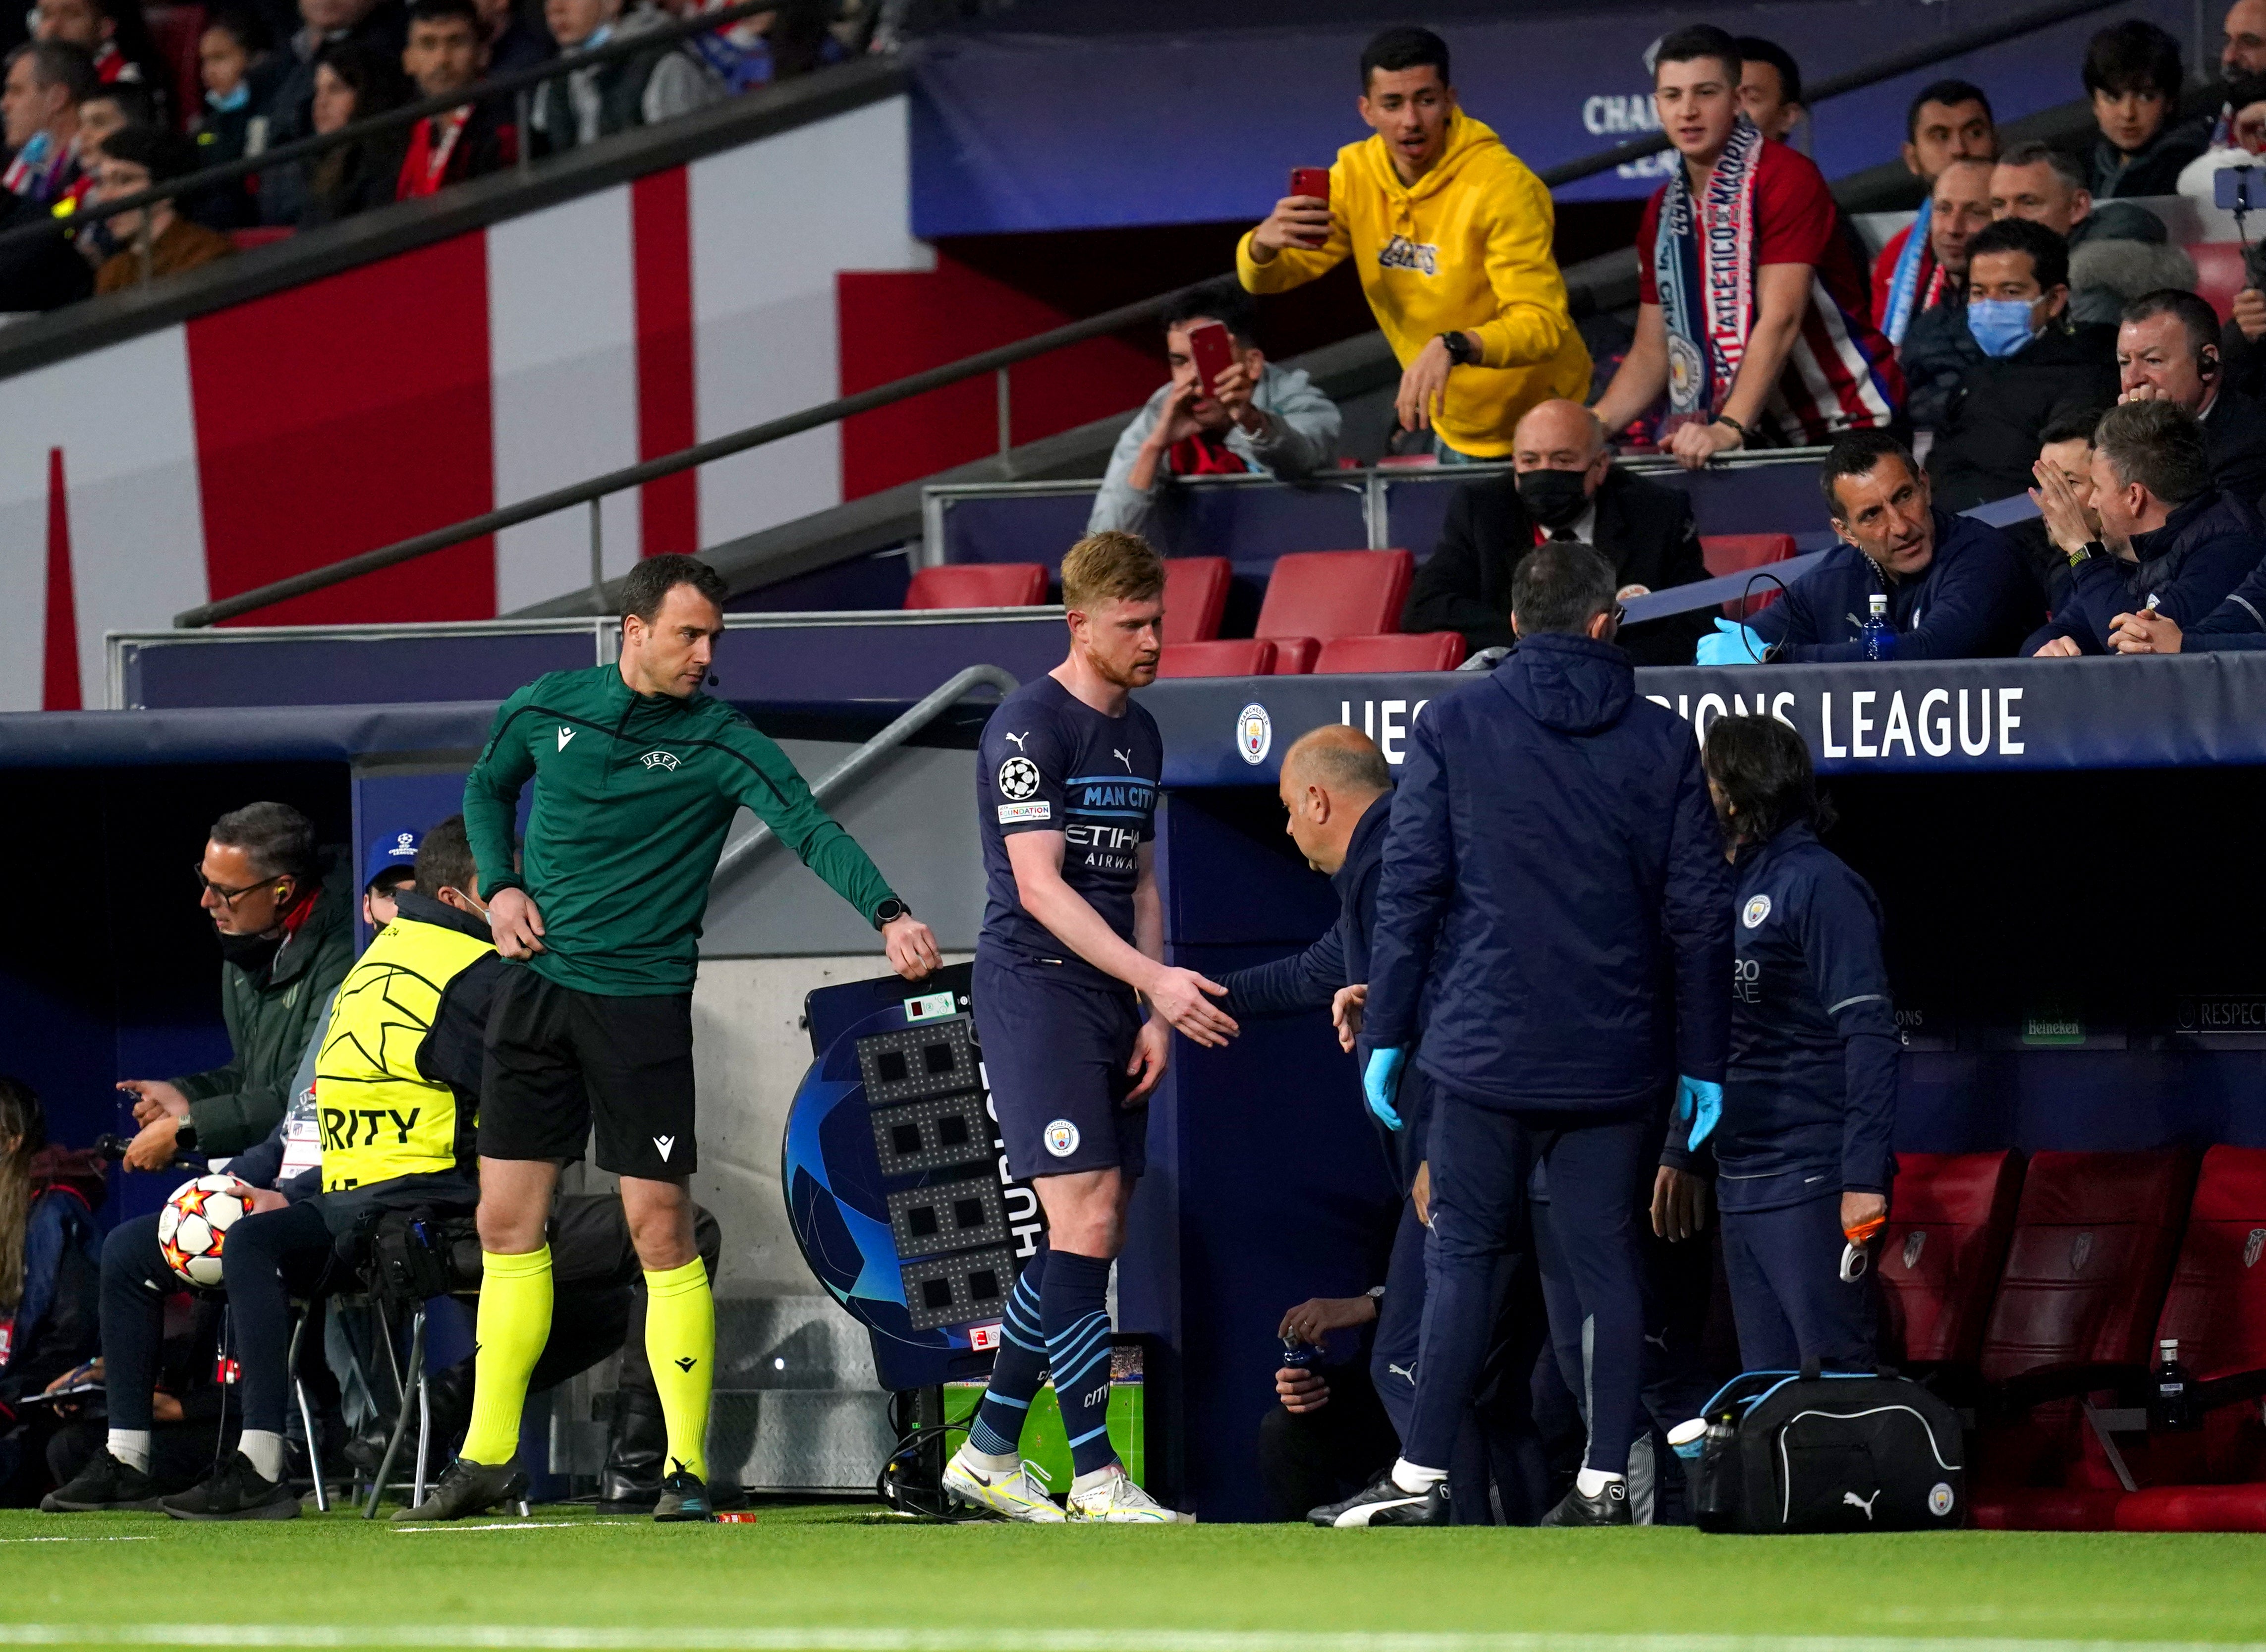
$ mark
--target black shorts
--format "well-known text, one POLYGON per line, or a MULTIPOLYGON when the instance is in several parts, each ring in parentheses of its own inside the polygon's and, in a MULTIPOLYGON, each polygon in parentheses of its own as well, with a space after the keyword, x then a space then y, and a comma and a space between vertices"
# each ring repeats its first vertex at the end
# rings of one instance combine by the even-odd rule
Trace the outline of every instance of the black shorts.
POLYGON ((597 1166, 614 1173, 658 1181, 680 1179, 698 1169, 690 994, 613 998, 566 988, 525 967, 505 972, 495 988, 486 1025, 478 1141, 481 1157, 504 1159, 578 1160, 595 1126, 597 1166))
POLYGON ((1013 1176, 1025 1180, 1115 1166, 1132 1179, 1144 1172, 1148 1111, 1146 1100, 1129 1108, 1123 1103, 1135 1081, 1126 1070, 1143 1022, 1130 989, 1103 989, 1062 978, 1058 966, 1009 964, 979 950, 973 977, 975 1012, 994 1111, 1013 1176))

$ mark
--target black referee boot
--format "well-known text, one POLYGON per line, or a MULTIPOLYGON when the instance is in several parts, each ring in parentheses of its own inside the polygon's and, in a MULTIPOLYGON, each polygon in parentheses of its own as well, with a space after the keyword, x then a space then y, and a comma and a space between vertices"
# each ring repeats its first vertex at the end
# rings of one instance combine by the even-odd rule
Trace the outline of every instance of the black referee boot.
POLYGON ((1629 1525, 1634 1523, 1626 1480, 1617 1479, 1609 1480, 1597 1496, 1585 1496, 1575 1484, 1554 1508, 1538 1523, 1542 1526, 1566 1527, 1629 1525))
POLYGON ((717 1517, 703 1480, 687 1471, 679 1464, 663 1480, 653 1518, 658 1523, 712 1522, 717 1517))

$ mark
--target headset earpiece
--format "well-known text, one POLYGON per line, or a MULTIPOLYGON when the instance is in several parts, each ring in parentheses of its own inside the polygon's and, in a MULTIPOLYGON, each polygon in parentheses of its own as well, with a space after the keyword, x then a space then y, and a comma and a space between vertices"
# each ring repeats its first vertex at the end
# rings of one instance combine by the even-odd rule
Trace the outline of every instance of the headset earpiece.
POLYGON ((2198 378, 2208 384, 2218 376, 2219 368, 2219 352, 2216 347, 2206 347, 2198 355, 2198 378))

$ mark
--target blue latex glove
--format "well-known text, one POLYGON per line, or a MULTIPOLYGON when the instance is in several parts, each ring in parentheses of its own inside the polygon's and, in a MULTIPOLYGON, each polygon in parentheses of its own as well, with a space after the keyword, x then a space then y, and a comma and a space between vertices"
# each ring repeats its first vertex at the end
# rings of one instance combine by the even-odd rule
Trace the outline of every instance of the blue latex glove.
POLYGON ((1769 646, 1751 627, 1718 617, 1714 621, 1717 633, 1698 639, 1694 662, 1700 666, 1738 666, 1761 663, 1769 646))
POLYGON ((1722 1086, 1716 1083, 1681 1075, 1678 1081, 1678 1096, 1675 1112, 1676 1121, 1691 1124, 1686 1144, 1688 1150, 1697 1150, 1720 1122, 1722 1102, 1722 1086))
POLYGON ((1373 1049, 1363 1075, 1363 1092, 1370 1110, 1390 1129, 1399 1131, 1403 1122, 1393 1104, 1406 1056, 1406 1049, 1392 1048, 1373 1049))

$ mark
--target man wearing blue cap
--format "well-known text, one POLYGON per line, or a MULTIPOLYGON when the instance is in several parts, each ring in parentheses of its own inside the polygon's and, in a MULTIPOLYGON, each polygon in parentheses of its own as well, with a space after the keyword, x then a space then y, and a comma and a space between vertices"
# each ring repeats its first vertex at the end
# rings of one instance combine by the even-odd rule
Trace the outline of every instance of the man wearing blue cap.
POLYGON ((379 834, 366 854, 362 906, 362 919, 372 935, 393 922, 397 915, 396 897, 400 890, 414 882, 414 865, 422 834, 407 829, 379 834))

